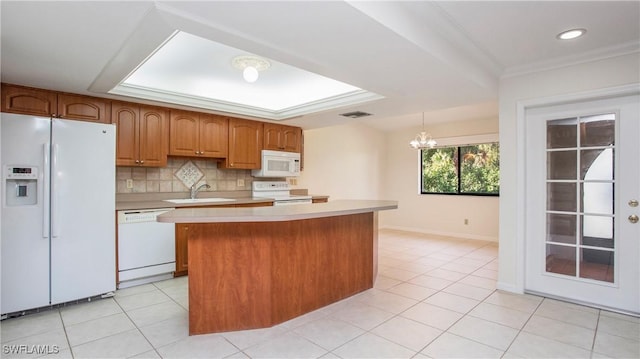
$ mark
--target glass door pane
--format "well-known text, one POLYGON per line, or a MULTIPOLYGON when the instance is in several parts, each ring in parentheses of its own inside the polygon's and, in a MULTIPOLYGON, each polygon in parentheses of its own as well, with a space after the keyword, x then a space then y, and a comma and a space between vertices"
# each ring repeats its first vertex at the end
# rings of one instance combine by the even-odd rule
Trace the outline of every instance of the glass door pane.
POLYGON ((615 254, 614 231, 614 209, 615 169, 614 165, 615 137, 615 114, 605 114, 547 121, 547 174, 546 257, 546 273, 609 282, 614 282, 614 260, 615 254))

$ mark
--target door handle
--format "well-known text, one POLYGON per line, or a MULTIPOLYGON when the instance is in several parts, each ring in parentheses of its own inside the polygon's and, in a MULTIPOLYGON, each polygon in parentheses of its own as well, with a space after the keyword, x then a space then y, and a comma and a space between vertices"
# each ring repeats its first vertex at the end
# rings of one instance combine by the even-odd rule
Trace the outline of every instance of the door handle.
POLYGON ((639 220, 639 219, 638 215, 630 215, 628 218, 629 222, 633 223, 634 224, 638 222, 639 220))
POLYGON ((628 205, 631 207, 638 207, 639 202, 637 201, 639 200, 631 199, 633 200, 629 200, 628 205))

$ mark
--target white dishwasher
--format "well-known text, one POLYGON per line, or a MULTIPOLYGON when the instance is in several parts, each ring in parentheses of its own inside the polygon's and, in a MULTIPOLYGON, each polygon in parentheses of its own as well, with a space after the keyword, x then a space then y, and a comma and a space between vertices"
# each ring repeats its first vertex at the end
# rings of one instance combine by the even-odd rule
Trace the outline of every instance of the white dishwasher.
POLYGON ((160 214, 173 210, 175 208, 161 208, 163 209, 139 210, 130 210, 118 211, 118 263, 119 283, 118 288, 124 288, 166 279, 172 278, 175 270, 175 225, 171 223, 161 223, 156 221, 156 217, 160 214))

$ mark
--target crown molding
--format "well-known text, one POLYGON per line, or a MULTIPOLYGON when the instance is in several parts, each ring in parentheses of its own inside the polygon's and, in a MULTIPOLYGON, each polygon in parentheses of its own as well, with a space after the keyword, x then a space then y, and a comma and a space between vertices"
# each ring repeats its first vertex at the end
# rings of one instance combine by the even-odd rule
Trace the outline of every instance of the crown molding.
POLYGON ((529 64, 520 66, 515 66, 507 68, 501 76, 500 79, 506 79, 546 71, 607 59, 636 53, 640 53, 640 42, 633 41, 582 53, 529 64))
POLYGON ((331 97, 279 110, 272 110, 219 100, 183 94, 138 86, 121 84, 108 92, 111 94, 141 98, 149 100, 219 111, 277 121, 285 120, 317 112, 377 100, 385 97, 363 90, 352 91, 352 92, 331 97))

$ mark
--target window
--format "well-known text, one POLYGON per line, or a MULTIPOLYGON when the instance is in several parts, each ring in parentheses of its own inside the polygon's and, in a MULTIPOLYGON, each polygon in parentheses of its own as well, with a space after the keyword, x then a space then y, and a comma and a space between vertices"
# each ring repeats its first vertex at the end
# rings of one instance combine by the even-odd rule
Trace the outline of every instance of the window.
POLYGON ((469 195, 499 195, 499 143, 484 143, 481 144, 451 147, 444 147, 426 150, 422 150, 421 173, 422 182, 421 189, 421 194, 446 194, 469 195))

